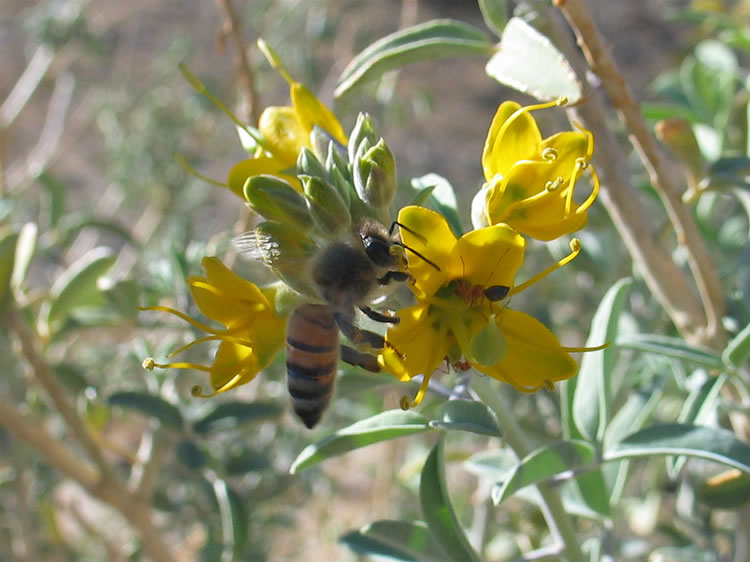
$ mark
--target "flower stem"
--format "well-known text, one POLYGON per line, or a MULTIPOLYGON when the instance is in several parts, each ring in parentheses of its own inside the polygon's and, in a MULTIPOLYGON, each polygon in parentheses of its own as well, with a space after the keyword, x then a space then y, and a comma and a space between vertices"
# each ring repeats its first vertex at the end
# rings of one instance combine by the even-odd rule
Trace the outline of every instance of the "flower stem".
MULTIPOLYGON (((493 385, 488 377, 477 373, 472 379, 472 388, 484 404, 492 410, 503 431, 503 438, 520 460, 532 452, 532 448, 523 430, 512 413, 510 406, 504 398, 498 385, 493 385)), ((551 532, 564 547, 565 551, 565 560, 572 562, 583 562, 587 560, 580 548, 579 540, 574 527, 573 522, 564 507, 558 491, 547 485, 541 483, 537 488, 541 497, 540 506, 551 532)))

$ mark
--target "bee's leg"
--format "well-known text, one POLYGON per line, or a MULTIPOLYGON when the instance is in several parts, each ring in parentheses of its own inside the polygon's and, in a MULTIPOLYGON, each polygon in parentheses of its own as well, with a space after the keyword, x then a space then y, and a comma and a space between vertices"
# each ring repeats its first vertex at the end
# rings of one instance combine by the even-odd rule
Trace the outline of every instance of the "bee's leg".
POLYGON ((379 285, 388 285, 391 281, 402 282, 406 282, 410 278, 409 274, 401 271, 392 270, 387 272, 387 273, 378 279, 379 285))
POLYGON ((381 368, 378 364, 375 356, 367 353, 360 352, 348 346, 342 345, 340 349, 340 358, 345 362, 352 365, 357 366, 374 373, 380 372, 381 368))
POLYGON ((368 317, 377 322, 393 324, 397 324, 401 321, 399 318, 391 314, 386 314, 378 312, 369 307, 365 306, 359 309, 368 317))
POLYGON ((342 333, 359 349, 363 351, 375 350, 379 350, 383 349, 385 342, 383 336, 374 332, 360 329, 354 324, 350 318, 340 313, 334 313, 334 318, 342 333))

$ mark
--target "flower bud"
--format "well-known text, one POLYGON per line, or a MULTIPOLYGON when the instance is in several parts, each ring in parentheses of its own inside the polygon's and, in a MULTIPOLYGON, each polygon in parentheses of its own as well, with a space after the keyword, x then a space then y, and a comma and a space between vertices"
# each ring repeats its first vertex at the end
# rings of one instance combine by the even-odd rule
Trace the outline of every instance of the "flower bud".
POLYGON ((319 177, 305 176, 299 176, 303 184, 303 189, 306 196, 309 212, 315 222, 324 233, 332 236, 350 227, 351 223, 351 217, 348 206, 335 187, 319 177))
POLYGON ((368 146, 372 146, 376 140, 376 136, 371 117, 365 113, 360 113, 357 118, 354 128, 349 138, 348 147, 348 153, 349 161, 353 166, 356 161, 355 157, 363 141, 367 140, 369 142, 368 146))
POLYGON ((357 157, 354 162, 353 175, 355 188, 361 200, 378 209, 383 209, 389 206, 394 197, 396 189, 396 169, 394 156, 382 137, 375 146, 369 147, 369 141, 363 141, 357 152, 357 157))
POLYGON ((314 226, 314 222, 309 213, 305 199, 300 193, 287 183, 273 176, 266 175, 248 177, 243 189, 244 195, 252 210, 267 219, 293 225, 303 231, 314 226))

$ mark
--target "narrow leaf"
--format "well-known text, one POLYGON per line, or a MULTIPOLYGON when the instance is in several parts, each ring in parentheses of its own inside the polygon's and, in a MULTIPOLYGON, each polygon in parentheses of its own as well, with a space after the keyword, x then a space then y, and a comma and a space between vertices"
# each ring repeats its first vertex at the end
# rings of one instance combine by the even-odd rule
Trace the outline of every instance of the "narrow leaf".
POLYGON ((524 487, 567 474, 570 475, 572 470, 590 465, 595 461, 595 451, 592 445, 584 441, 561 441, 537 450, 520 461, 511 473, 508 479, 492 490, 492 498, 494 503, 499 504, 518 490, 524 487))
MULTIPOLYGON (((593 441, 602 439, 611 414, 610 410, 611 398, 611 385, 610 378, 615 359, 616 349, 612 346, 600 351, 584 354, 577 379, 572 412, 574 421, 581 434, 587 439, 593 441)), ((594 316, 586 346, 594 346, 614 341, 617 334, 619 318, 632 283, 628 278, 617 281, 605 294, 594 316)))
POLYGON ((602 458, 606 461, 654 455, 683 455, 711 460, 736 468, 745 472, 750 472, 750 445, 737 439, 731 431, 724 429, 673 423, 652 426, 630 435, 606 451, 602 458))
POLYGON ((17 243, 19 237, 17 233, 10 233, 0 240, 0 316, 11 297, 11 281, 14 269, 17 243))
POLYGON ((380 520, 369 524, 359 531, 353 531, 341 537, 340 541, 359 554, 385 557, 395 560, 412 561, 416 562, 427 560, 439 562, 448 560, 439 544, 431 533, 426 524, 420 521, 408 521, 380 520))
POLYGON ((247 543, 248 538, 249 518, 244 504, 237 495, 230 487, 225 480, 217 479, 213 483, 214 494, 218 503, 221 520, 223 549, 221 561, 228 561, 237 560, 247 543))
POLYGON ((576 103, 581 99, 582 93, 580 84, 572 67, 549 39, 519 17, 512 17, 504 28, 499 48, 487 63, 485 70, 488 75, 499 82, 517 90, 531 95, 543 101, 549 101, 565 96, 569 103, 576 103))
POLYGON ((651 334, 634 334, 617 337, 617 347, 623 347, 651 353, 655 353, 698 364, 713 369, 721 370, 724 366, 721 357, 711 349, 688 344, 680 338, 651 334))
POLYGON ((743 364, 750 355, 750 324, 749 324, 729 342, 722 354, 722 359, 728 366, 737 367, 743 364))
POLYGON ((479 7, 486 25, 499 37, 501 36, 503 29, 506 24, 508 19, 507 14, 507 4, 506 0, 478 0, 479 7))
POLYGON ((445 481, 445 468, 443 450, 445 440, 441 438, 429 454, 422 471, 419 492, 423 515, 432 533, 452 560, 473 561, 479 561, 478 557, 471 546, 457 517, 451 505, 445 481))
POLYGON ((164 425, 176 429, 182 429, 183 425, 183 420, 182 415, 177 407, 158 396, 142 392, 129 391, 112 394, 108 399, 108 403, 112 406, 117 406, 138 411, 149 416, 156 418, 164 425))
MULTIPOLYGON (((727 378, 727 374, 723 374, 716 377, 712 377, 703 384, 691 391, 687 398, 679 415, 677 421, 682 424, 701 425, 707 422, 715 413, 715 406, 717 397, 727 378)), ((668 473, 671 478, 675 478, 686 462, 686 457, 681 456, 668 459, 667 465, 668 473)))
POLYGON ((104 300, 97 286, 98 279, 110 269, 117 259, 109 248, 100 247, 92 250, 73 263, 57 280, 53 285, 50 292, 51 299, 48 303, 45 312, 40 314, 42 333, 48 333, 63 323, 76 309, 101 305, 104 300))
POLYGON ((413 411, 390 410, 356 423, 338 431, 319 442, 305 448, 295 460, 290 468, 290 473, 295 473, 312 466, 329 458, 375 443, 426 431, 431 431, 427 418, 413 411))
POLYGON ((414 189, 424 192, 428 188, 433 188, 426 200, 431 202, 439 213, 445 217, 451 227, 454 234, 459 238, 463 233, 463 227, 457 207, 457 200, 454 189, 450 182, 445 178, 435 173, 430 173, 418 178, 412 178, 411 185, 414 189))
POLYGON ((15 261, 10 285, 14 288, 19 288, 25 279, 30 264, 36 249, 38 230, 37 225, 33 223, 26 223, 20 230, 18 236, 15 253, 15 261))
POLYGON ((199 419, 193 422, 193 429, 196 433, 201 434, 216 431, 225 431, 237 428, 247 423, 263 421, 280 416, 284 409, 279 403, 271 402, 251 402, 229 401, 220 403, 199 419))
POLYGON ((381 39, 372 44, 353 59, 343 72, 334 93, 337 98, 343 96, 359 84, 378 77, 387 71, 397 69, 414 62, 442 58, 473 55, 486 57, 492 52, 492 45, 483 33, 473 26, 454 20, 442 19, 427 22, 396 32, 381 39))
POLYGON ((430 421, 430 426, 441 429, 453 429, 498 437, 501 435, 500 430, 494 417, 487 406, 481 402, 470 400, 450 400, 443 405, 438 412, 437 419, 430 421))

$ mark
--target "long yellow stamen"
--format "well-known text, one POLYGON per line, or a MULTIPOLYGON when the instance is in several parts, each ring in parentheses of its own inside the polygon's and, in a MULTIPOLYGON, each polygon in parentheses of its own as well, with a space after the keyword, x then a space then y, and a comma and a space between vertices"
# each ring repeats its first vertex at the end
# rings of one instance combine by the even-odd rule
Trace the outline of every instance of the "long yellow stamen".
POLYGON ((138 307, 139 310, 146 311, 163 311, 174 315, 182 319, 191 325, 205 332, 212 334, 216 334, 221 331, 212 328, 195 320, 183 313, 170 307, 160 306, 149 306, 147 307, 138 307))
POLYGON ((589 164, 587 168, 591 174, 592 178, 592 184, 593 184, 591 193, 587 199, 575 210, 576 214, 584 213, 591 205, 597 197, 599 192, 600 186, 600 181, 598 175, 595 170, 593 165, 589 164))
POLYGON ((402 410, 408 410, 415 407, 419 405, 423 399, 426 393, 431 375, 424 375, 419 389, 413 400, 410 400, 408 396, 402 396, 400 402, 400 406, 402 410))
POLYGON ((261 38, 257 39, 257 45, 271 66, 279 72, 290 85, 294 85, 296 83, 284 68, 278 55, 275 51, 266 41, 261 38))
POLYGON ((522 284, 514 286, 509 292, 507 296, 511 296, 520 292, 521 292, 542 279, 554 271, 562 267, 577 257, 582 249, 581 244, 579 239, 573 238, 570 243, 571 253, 552 266, 537 274, 522 284))
POLYGON ((203 365, 186 362, 166 363, 167 364, 156 363, 153 358, 148 357, 142 363, 142 367, 147 370, 150 371, 156 368, 160 368, 165 369, 169 368, 184 369, 193 369, 205 372, 210 372, 210 367, 208 367, 203 365))
POLYGON ((180 153, 176 153, 175 158, 179 165, 185 170, 192 175, 210 184, 215 185, 221 187, 229 187, 228 183, 215 180, 204 175, 200 173, 191 166, 180 153))
POLYGON ((510 116, 503 125, 498 132, 497 138, 502 138, 508 127, 518 118, 525 113, 549 108, 562 106, 566 104, 568 100, 563 96, 549 102, 521 107, 512 114, 510 116))
POLYGON ((569 353, 578 352, 589 352, 598 351, 606 348, 610 346, 613 342, 607 342, 598 346, 588 347, 563 347, 562 349, 569 353))

